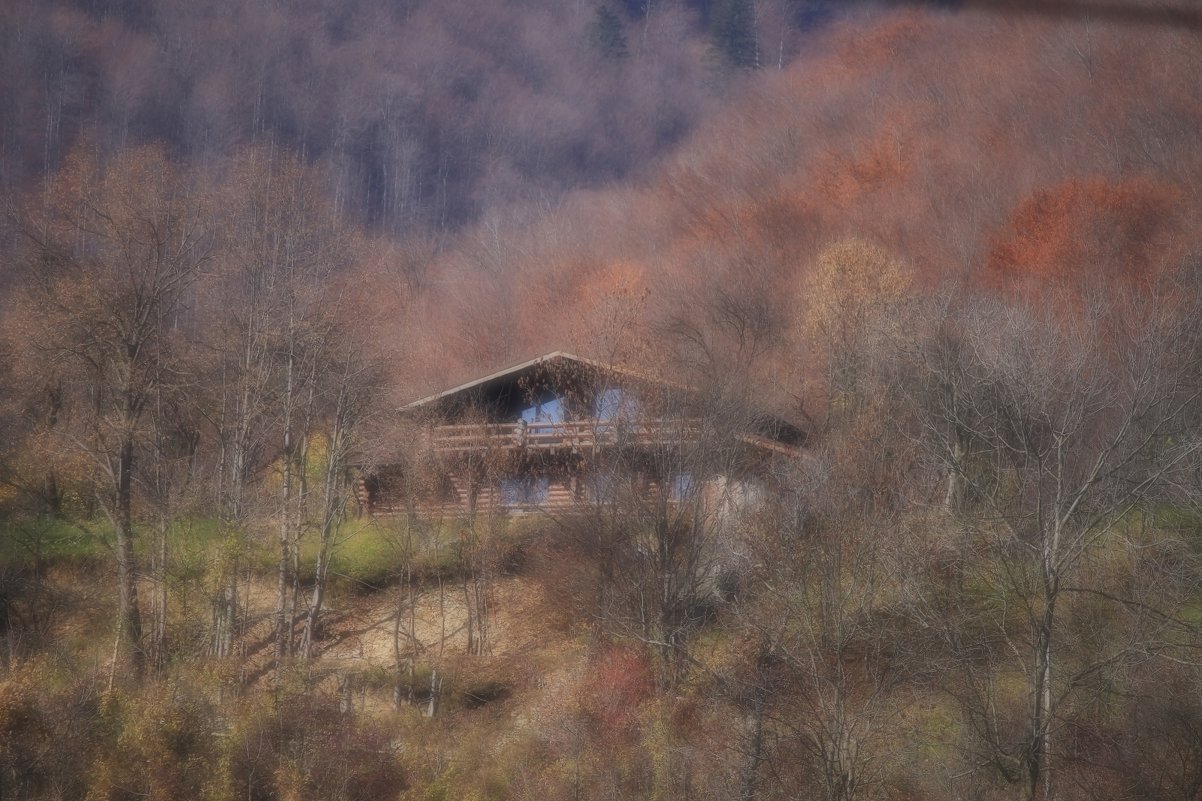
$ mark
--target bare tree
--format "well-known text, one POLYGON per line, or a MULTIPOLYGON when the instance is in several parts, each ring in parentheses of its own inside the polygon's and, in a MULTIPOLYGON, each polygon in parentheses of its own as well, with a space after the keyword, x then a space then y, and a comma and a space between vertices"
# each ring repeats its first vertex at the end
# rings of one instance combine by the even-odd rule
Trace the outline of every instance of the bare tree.
POLYGON ((314 582, 307 611, 299 653, 306 660, 311 656, 325 597, 329 567, 335 549, 339 542, 340 526, 353 491, 350 475, 352 457, 355 452, 356 427, 361 424, 374 387, 372 367, 364 358, 364 345, 351 339, 334 348, 334 357, 322 371, 324 377, 322 389, 327 403, 320 432, 324 446, 322 450, 320 500, 316 513, 319 544, 314 572, 314 582))
POLYGON ((153 579, 154 594, 151 606, 151 629, 147 647, 150 667, 158 676, 167 665, 169 583, 171 559, 169 545, 170 532, 188 512, 196 510, 194 491, 199 483, 200 422, 195 404, 188 400, 188 384, 166 380, 158 382, 153 399, 153 410, 146 457, 139 473, 153 522, 154 541, 150 553, 150 575, 153 579))
POLYGON ((747 520, 745 574, 730 612, 752 646, 745 652, 743 675, 725 689, 747 717, 742 798, 755 798, 762 793, 811 794, 833 801, 881 797, 887 792, 896 740, 904 737, 906 702, 898 691, 915 678, 894 607, 901 578, 896 533, 906 512, 901 490, 912 467, 898 358, 905 340, 908 278, 883 252, 854 241, 829 250, 809 286, 803 330, 806 349, 821 352, 827 367, 828 414, 803 453, 771 462, 765 467, 766 496, 747 520))
POLYGON ((234 635, 233 624, 237 617, 238 555, 253 513, 246 500, 250 484, 269 465, 279 473, 279 488, 275 503, 268 503, 278 532, 275 646, 277 660, 292 653, 298 587, 299 542, 309 509, 308 463, 311 428, 322 418, 327 398, 320 396, 319 371, 329 364, 329 337, 341 311, 334 288, 335 276, 357 256, 353 239, 321 192, 318 177, 295 156, 262 145, 242 152, 223 191, 227 199, 224 251, 225 285, 217 315, 224 330, 217 346, 221 356, 220 376, 225 391, 214 418, 223 443, 222 474, 223 517, 232 548, 216 612, 216 652, 227 655, 234 635))
POLYGON ((105 165, 79 152, 49 186, 44 198, 27 203, 22 229, 29 267, 29 307, 36 319, 27 332, 26 357, 54 370, 70 400, 71 425, 59 427, 64 445, 86 455, 97 471, 96 499, 114 529, 119 591, 119 641, 124 643, 136 675, 141 675, 144 662, 142 618, 138 600, 139 571, 134 546, 136 464, 148 441, 147 422, 161 409, 154 404, 157 394, 179 378, 178 341, 186 321, 189 290, 210 257, 209 220, 191 177, 174 167, 159 149, 146 148, 125 152, 105 165))
POLYGON ((829 801, 880 797, 891 767, 887 743, 901 734, 905 704, 895 691, 910 678, 901 632, 890 623, 889 602, 895 595, 896 559, 891 541, 899 513, 873 501, 889 497, 853 480, 835 455, 851 444, 845 437, 827 453, 785 466, 777 476, 769 508, 756 519, 755 565, 733 610, 737 620, 760 646, 746 657, 757 668, 750 673, 750 728, 745 798, 757 797, 753 789, 761 785, 759 763, 773 767, 764 772, 781 791, 797 793, 806 789, 829 801))
POLYGON ((1143 585, 1142 596, 1101 566, 1118 551, 1139 557, 1143 514, 1166 489, 1169 477, 1199 448, 1196 437, 1187 435, 1202 391, 1194 370, 1199 339, 1191 295, 1147 286, 1134 298, 1061 296, 1027 299, 978 298, 963 302, 938 337, 916 355, 924 393, 917 399, 927 446, 941 472, 954 474, 963 497, 957 505, 961 555, 937 568, 927 559, 930 588, 917 606, 923 626, 941 633, 957 679, 948 686, 962 707, 977 746, 976 766, 990 765, 1031 799, 1054 797, 1057 771, 1071 763, 1071 747, 1057 745, 1057 736, 1072 720, 1077 699, 1102 678, 1131 663, 1172 652, 1181 639, 1168 633, 1180 622, 1158 604, 1155 585, 1143 585), (1080 610, 1090 603, 1109 606, 1126 620, 1104 643, 1096 640, 1080 610), (1026 688, 1022 706, 1004 688, 1016 680, 1026 688))
POLYGON ((638 372, 597 376, 593 381, 576 382, 586 396, 576 407, 609 393, 611 409, 597 411, 593 440, 608 443, 593 456, 579 489, 577 505, 563 527, 593 566, 593 613, 615 634, 643 643, 651 653, 655 679, 662 688, 674 686, 694 667, 689 641, 713 615, 741 569, 735 523, 759 494, 757 468, 764 456, 744 437, 761 422, 753 381, 779 339, 779 322, 757 292, 720 291, 700 299, 698 317, 671 319, 658 333, 667 346, 664 353, 652 353, 631 317, 642 308, 642 297, 628 293, 617 296, 595 340, 598 350, 620 362, 635 357, 644 365, 668 363, 676 366, 678 381, 665 369, 661 380, 638 372))

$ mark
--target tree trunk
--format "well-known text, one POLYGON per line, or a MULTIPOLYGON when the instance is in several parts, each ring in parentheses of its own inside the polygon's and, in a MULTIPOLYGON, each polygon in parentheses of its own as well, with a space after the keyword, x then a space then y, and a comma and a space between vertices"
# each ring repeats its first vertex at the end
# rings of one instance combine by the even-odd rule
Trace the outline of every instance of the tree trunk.
POLYGON ((431 718, 435 717, 438 707, 439 698, 442 682, 436 668, 431 675, 429 699, 425 716, 431 718))
POLYGON ((119 590, 118 624, 130 651, 130 663, 136 679, 141 680, 144 672, 144 654, 142 648, 142 624, 139 607, 137 582, 138 575, 133 546, 132 500, 132 483, 134 443, 131 437, 122 444, 118 463, 115 526, 119 590))
POLYGON ((328 570, 338 526, 341 520, 345 501, 339 485, 345 446, 345 416, 349 413, 347 389, 344 384, 340 389, 334 415, 334 422, 328 445, 323 486, 322 521, 314 585, 307 617, 303 641, 302 658, 310 659, 318 621, 322 610, 328 570))
POLYGON ((475 615, 474 605, 472 601, 469 573, 471 569, 467 566, 466 562, 460 566, 464 570, 463 583, 463 588, 466 618, 466 653, 469 655, 475 655, 474 621, 475 615))
POLYGON ((307 660, 312 657, 313 644, 317 635, 317 627, 324 600, 328 562, 325 545, 319 549, 315 571, 314 584, 306 617, 300 653, 301 658, 307 660))
POLYGON ((150 646, 152 661, 151 668, 157 676, 166 665, 167 593, 167 541, 169 525, 166 514, 161 512, 158 527, 155 560, 153 567, 156 585, 155 591, 153 627, 150 646))
POLYGON ((1052 687, 1053 628, 1054 622, 1055 596, 1048 599, 1039 623, 1035 657, 1030 740, 1028 760, 1028 798, 1032 801, 1041 797, 1050 798, 1050 775, 1048 762, 1049 756, 1052 707, 1052 687))
POLYGON ((291 548, 292 443, 292 431, 293 360, 290 355, 286 369, 285 404, 283 427, 282 460, 282 472, 279 519, 279 552, 277 568, 277 592, 275 612, 276 645, 275 654, 277 661, 282 660, 290 649, 291 631, 291 622, 288 618, 289 579, 291 548))
POLYGON ((764 731, 763 726, 768 691, 762 684, 754 688, 749 717, 749 741, 739 795, 740 801, 752 801, 758 794, 760 767, 763 760, 764 731))
POLYGON ((399 710, 404 702, 413 703, 415 693, 416 665, 418 646, 415 634, 415 599, 409 557, 406 562, 397 591, 397 603, 393 631, 393 652, 396 675, 394 690, 394 706, 399 710), (409 619, 406 636, 409 641, 408 659, 401 648, 402 622, 407 614, 409 619))
POLYGON ((957 435, 954 439, 952 446, 951 463, 948 468, 944 504, 948 512, 955 513, 960 511, 963 494, 961 476, 962 462, 965 452, 965 448, 962 437, 957 435))

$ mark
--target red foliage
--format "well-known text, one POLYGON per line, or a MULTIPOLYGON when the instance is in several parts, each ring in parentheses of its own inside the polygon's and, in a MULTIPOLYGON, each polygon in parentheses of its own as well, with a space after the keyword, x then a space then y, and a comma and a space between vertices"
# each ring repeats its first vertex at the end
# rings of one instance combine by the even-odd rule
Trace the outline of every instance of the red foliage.
POLYGON ((991 280, 1009 284, 1034 280, 1041 282, 1064 281, 1073 287, 1095 279, 1137 280, 1155 277, 1176 254, 1171 239, 1179 221, 1176 210, 1182 193, 1172 185, 1144 178, 1117 182, 1100 178, 1071 179, 1037 190, 1019 203, 1005 229, 995 239, 987 262, 991 280))
POLYGON ((639 705, 652 694, 653 688, 650 671, 645 654, 639 649, 627 646, 610 646, 595 656, 589 665, 583 683, 582 708, 595 722, 601 735, 607 737, 624 737, 632 734, 638 717, 639 705))

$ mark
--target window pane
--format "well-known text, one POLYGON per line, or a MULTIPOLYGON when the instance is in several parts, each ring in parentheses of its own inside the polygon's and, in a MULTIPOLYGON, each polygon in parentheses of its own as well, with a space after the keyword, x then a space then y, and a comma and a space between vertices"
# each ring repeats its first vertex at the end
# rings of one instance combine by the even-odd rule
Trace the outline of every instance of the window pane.
POLYGON ((634 419, 637 409, 635 399, 621 389, 615 388, 607 388, 598 394, 595 405, 595 412, 598 420, 634 419))
POLYGON ((541 398, 536 402, 524 408, 520 414, 520 419, 528 423, 542 422, 555 423, 562 423, 565 419, 565 404, 562 398, 552 395, 548 395, 541 398))

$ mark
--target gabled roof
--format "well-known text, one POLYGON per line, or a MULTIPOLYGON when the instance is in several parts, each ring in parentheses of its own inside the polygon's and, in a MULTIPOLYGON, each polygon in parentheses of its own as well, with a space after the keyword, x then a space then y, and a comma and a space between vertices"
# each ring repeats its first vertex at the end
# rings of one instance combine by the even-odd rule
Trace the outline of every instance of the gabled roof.
POLYGON ((602 372, 630 377, 645 382, 682 389, 687 388, 670 381, 648 375, 632 369, 609 364, 557 350, 502 369, 459 385, 408 403, 400 408, 401 413, 414 410, 456 394, 521 372, 535 366, 561 360, 568 361, 591 367, 602 372))
MULTIPOLYGON (((512 365, 439 392, 413 401, 401 407, 399 411, 403 413, 417 410, 451 397, 494 382, 504 381, 525 371, 540 365, 566 361, 591 368, 600 373, 626 377, 644 384, 670 388, 684 393, 693 394, 697 392, 695 388, 630 368, 601 362, 596 360, 557 350, 512 365)), ((780 441, 779 431, 793 431, 798 436, 805 436, 799 428, 776 415, 760 415, 753 429, 739 436, 741 441, 760 448, 794 456, 802 452, 799 446, 780 441)))

